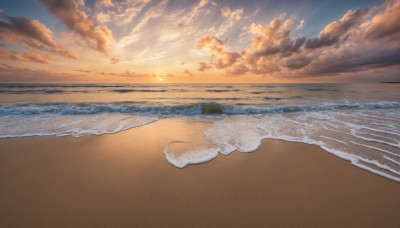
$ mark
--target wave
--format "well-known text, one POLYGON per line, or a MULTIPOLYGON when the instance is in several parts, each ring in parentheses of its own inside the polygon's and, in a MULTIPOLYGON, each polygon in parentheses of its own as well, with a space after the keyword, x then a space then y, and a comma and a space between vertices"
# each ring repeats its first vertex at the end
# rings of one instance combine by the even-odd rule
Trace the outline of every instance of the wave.
POLYGON ((44 115, 16 116, 0 117, 0 127, 1 129, 0 138, 20 137, 39 136, 69 136, 78 137, 94 135, 111 134, 146 125, 159 120, 158 117, 150 116, 115 114, 101 114, 97 115, 74 116, 64 115, 44 115))
POLYGON ((303 96, 291 96, 290 99, 302 99, 306 97, 303 96))
MULTIPOLYGON (((63 87, 68 88, 110 88, 127 87, 131 87, 128 85, 106 85, 78 84, 68 85, 70 84, 0 84, 0 88, 48 88, 48 87, 52 88, 56 87, 63 88, 63 87)), ((142 85, 141 85, 141 87, 146 87, 142 85)))
POLYGON ((234 105, 229 105, 212 102, 207 102, 183 105, 157 106, 151 106, 143 102, 130 102, 94 103, 34 103, 3 105, 0 106, 0 116, 8 116, 29 115, 42 114, 65 115, 82 115, 108 113, 122 113, 124 114, 131 113, 157 115, 214 115, 223 114, 230 115, 253 114, 276 113, 283 113, 309 111, 334 110, 359 109, 383 109, 400 108, 400 102, 357 103, 351 104, 327 104, 305 105, 282 105, 280 106, 272 105, 265 107, 251 107, 246 104, 242 105, 238 104, 234 105))
POLYGON ((339 92, 339 90, 335 89, 320 89, 316 88, 316 89, 311 88, 306 90, 311 91, 318 92, 322 91, 331 92, 339 92))
POLYGON ((145 90, 129 89, 118 89, 116 90, 111 90, 112 92, 121 93, 139 92, 165 92, 168 91, 164 89, 160 90, 145 90))
POLYGON ((281 100, 285 98, 273 97, 264 97, 265 100, 281 100))
POLYGON ((119 88, 123 87, 127 88, 140 87, 138 88, 147 87, 145 88, 154 87, 159 87, 158 85, 146 84, 0 84, 0 88, 119 88))
MULTIPOLYGON (((18 87, 18 90, 12 90, 6 89, 0 90, 0 94, 47 94, 68 93, 87 93, 102 92, 102 90, 95 90, 97 91, 91 90, 71 90, 70 87, 73 88, 71 87, 80 88, 77 86, 66 86, 65 90, 63 90, 62 87, 52 86, 54 87, 43 87, 48 89, 37 89, 42 87, 30 87, 26 86, 28 87, 18 87), (23 88, 31 88, 29 89, 21 89, 23 88), (61 89, 57 89, 57 88, 61 88, 61 89)), ((142 92, 148 93, 146 92, 166 92, 169 90, 163 89, 113 89, 109 92, 120 93, 142 92)), ((88 86, 86 87, 97 88, 107 88, 111 86, 100 87, 98 86, 88 86)), ((112 87, 113 88, 119 88, 118 86, 112 87)), ((176 92, 184 92, 182 91, 173 91, 176 92)))
POLYGON ((236 89, 232 90, 220 89, 212 89, 214 90, 209 89, 205 91, 210 92, 214 92, 218 93, 225 92, 237 92, 241 90, 236 89))
POLYGON ((273 88, 280 87, 285 88, 296 87, 293 85, 254 85, 250 87, 261 88, 273 88))
POLYGON ((400 108, 400 102, 380 102, 378 103, 374 103, 352 104, 330 104, 308 105, 290 105, 273 107, 263 108, 241 108, 230 106, 225 106, 223 109, 224 113, 231 114, 252 114, 275 113, 287 113, 292 112, 311 111, 334 110, 357 109, 383 109, 396 108, 400 108))
POLYGON ((66 93, 87 93, 87 91, 78 91, 64 90, 48 89, 44 89, 36 90, 30 89, 32 90, 0 90, 0 94, 44 94, 42 93, 47 94, 66 93))

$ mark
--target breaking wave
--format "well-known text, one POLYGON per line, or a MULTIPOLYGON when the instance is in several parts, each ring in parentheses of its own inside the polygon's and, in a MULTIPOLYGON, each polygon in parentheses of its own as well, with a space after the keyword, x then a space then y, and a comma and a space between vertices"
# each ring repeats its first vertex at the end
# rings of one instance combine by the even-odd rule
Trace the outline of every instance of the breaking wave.
MULTIPOLYGON (((351 104, 327 104, 305 105, 272 105, 265 107, 248 107, 238 103, 238 105, 229 105, 212 102, 207 102, 183 105, 159 106, 155 106, 147 105, 142 102, 117 102, 105 103, 87 102, 85 103, 33 103, 2 105, 0 107, 0 116, 28 115, 43 114, 68 115, 84 115, 91 114, 114 113, 128 114, 129 113, 160 115, 180 115, 184 116, 197 115, 212 115, 225 114, 229 115, 248 114, 281 113, 308 111, 335 110, 360 109, 388 109, 400 107, 400 102, 357 103, 351 104)), ((267 98, 266 99, 278 100, 281 98, 267 98)))

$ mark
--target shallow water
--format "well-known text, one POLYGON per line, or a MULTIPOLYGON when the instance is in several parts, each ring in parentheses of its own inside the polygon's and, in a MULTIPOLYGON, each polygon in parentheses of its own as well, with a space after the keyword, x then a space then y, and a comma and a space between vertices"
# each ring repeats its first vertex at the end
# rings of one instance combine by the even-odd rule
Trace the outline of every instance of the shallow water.
POLYGON ((50 84, 43 85, 37 84, 2 84, 0 88, 0 137, 21 137, 39 135, 73 136, 77 137, 115 133, 148 124, 158 120, 173 117, 195 122, 203 125, 204 132, 195 132, 184 139, 177 138, 169 143, 164 150, 167 159, 172 165, 181 168, 187 165, 208 161, 216 157, 219 153, 227 155, 235 150, 242 152, 250 152, 257 149, 262 139, 277 139, 314 144, 337 156, 350 161, 357 166, 396 181, 400 182, 400 85, 396 84, 50 84), (203 139, 191 140, 199 134, 203 139))

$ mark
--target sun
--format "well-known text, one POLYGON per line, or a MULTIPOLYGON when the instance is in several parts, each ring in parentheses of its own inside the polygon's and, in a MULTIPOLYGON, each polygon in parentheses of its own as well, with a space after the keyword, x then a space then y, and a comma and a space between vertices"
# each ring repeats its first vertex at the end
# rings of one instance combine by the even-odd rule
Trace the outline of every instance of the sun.
POLYGON ((158 78, 158 79, 161 83, 163 80, 162 78, 158 78))

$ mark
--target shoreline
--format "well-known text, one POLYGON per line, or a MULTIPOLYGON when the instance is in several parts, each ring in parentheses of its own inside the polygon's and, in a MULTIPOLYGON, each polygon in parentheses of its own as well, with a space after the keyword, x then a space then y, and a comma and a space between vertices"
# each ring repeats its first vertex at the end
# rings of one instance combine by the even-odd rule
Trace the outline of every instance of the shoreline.
POLYGON ((0 185, 0 227, 85 227, 89 226, 102 227, 171 227, 182 226, 201 227, 242 226, 271 227, 396 227, 400 225, 400 195, 400 184, 394 181, 353 166, 350 162, 331 154, 317 146, 280 140, 265 139, 257 150, 251 153, 234 152, 228 156, 220 155, 211 161, 178 169, 167 162, 163 151, 170 138, 171 123, 178 129, 178 136, 188 134, 186 126, 176 122, 163 121, 113 134, 75 138, 71 137, 42 136, 0 139, 0 185))

